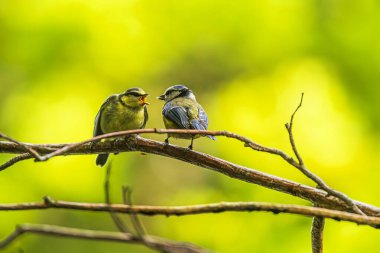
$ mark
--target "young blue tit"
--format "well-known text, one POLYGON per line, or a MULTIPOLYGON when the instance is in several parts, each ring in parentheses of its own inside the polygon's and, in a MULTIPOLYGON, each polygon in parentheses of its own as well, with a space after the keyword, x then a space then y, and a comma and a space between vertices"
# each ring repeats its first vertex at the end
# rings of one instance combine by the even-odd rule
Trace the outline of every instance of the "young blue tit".
MULTIPOLYGON (((149 104, 146 100, 148 94, 140 88, 132 88, 123 93, 112 95, 106 99, 106 101, 102 104, 100 109, 95 118, 93 136, 103 135, 102 134, 120 131, 145 128, 148 118, 147 105, 149 104)), ((96 159, 96 165, 104 166, 107 161, 109 154, 99 154, 96 159)))
MULTIPOLYGON (((157 98, 166 102, 163 107, 162 112, 164 124, 167 129, 188 129, 207 130, 208 124, 208 118, 206 113, 202 107, 197 101, 193 93, 190 89, 183 85, 177 85, 170 87, 161 95, 157 98)), ((186 139, 191 139, 191 145, 187 148, 192 149, 193 145, 193 138, 198 138, 202 135, 178 134, 168 134, 168 136, 164 143, 169 143, 169 139, 170 137, 186 139)), ((208 138, 215 140, 214 136, 207 135, 208 138)))

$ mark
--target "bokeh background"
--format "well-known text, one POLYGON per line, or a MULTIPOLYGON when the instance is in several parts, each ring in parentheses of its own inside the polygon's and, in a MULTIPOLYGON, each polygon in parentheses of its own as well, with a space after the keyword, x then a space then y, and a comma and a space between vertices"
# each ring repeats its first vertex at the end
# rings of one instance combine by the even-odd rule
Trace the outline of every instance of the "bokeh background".
MULTIPOLYGON (((299 102, 301 92, 305 92, 304 103, 296 118, 294 132, 299 149, 308 167, 330 185, 354 198, 379 206, 380 120, 380 64, 379 1, 327 0, 210 1, 82 0, 1 0, 0 5, 0 130, 21 141, 35 143, 63 143, 80 141, 91 137, 94 118, 102 102, 111 94, 118 93, 135 86, 143 87, 151 95, 147 128, 162 128, 161 109, 163 103, 155 98, 172 84, 185 84, 190 87, 208 113, 212 130, 228 130, 248 137, 262 144, 291 152, 284 125, 299 102)), ((133 187, 135 204, 160 205, 181 205, 231 201, 262 201, 284 203, 309 204, 299 199, 232 179, 220 174, 167 158, 136 153, 123 153, 113 157, 112 202, 121 202, 121 185, 126 184, 133 187)), ((294 215, 262 213, 224 213, 181 217, 141 217, 149 234, 181 241, 189 241, 218 252, 310 252, 310 219, 294 215)), ((22 162, 0 173, 0 203, 36 201, 47 195, 57 199, 75 201, 104 202, 103 185, 105 170, 95 166, 95 156, 56 157, 46 163, 22 162)), ((206 138, 195 140, 195 149, 256 169, 305 184, 314 185, 297 171, 277 157, 248 150, 239 142, 220 137, 214 142, 206 138)), ((4 238, 20 223, 44 223, 92 229, 116 230, 108 214, 60 210, 0 212, 0 238, 4 238)), ((141 246, 30 235, 25 235, 4 252, 154 252, 141 246)), ((325 252, 378 252, 379 232, 372 228, 336 221, 327 221, 325 236, 325 252)), ((0 163, 10 159, 10 155, 0 154, 0 163)), ((164 140, 165 136, 147 135, 151 139, 164 140)), ((173 144, 187 146, 189 142, 178 140, 173 144)))

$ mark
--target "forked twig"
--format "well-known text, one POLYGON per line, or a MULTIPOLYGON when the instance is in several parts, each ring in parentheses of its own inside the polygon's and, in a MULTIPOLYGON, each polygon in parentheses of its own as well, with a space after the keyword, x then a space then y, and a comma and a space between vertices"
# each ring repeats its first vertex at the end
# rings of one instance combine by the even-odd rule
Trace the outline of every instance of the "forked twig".
POLYGON ((301 97, 300 102, 293 113, 292 112, 290 123, 285 125, 288 131, 290 141, 293 151, 297 158, 299 165, 303 166, 304 164, 303 160, 297 149, 294 139, 292 131, 293 124, 294 118, 298 110, 301 108, 303 100, 304 94, 305 93, 301 93, 301 97))
POLYGON ((345 202, 347 205, 351 207, 354 212, 362 215, 366 214, 361 210, 358 207, 348 196, 340 192, 335 190, 330 187, 319 177, 306 168, 302 158, 297 149, 292 131, 294 118, 297 112, 302 105, 304 93, 302 93, 300 102, 299 104, 291 116, 290 123, 286 123, 285 126, 288 132, 291 145, 293 151, 297 158, 298 162, 295 166, 298 169, 305 175, 316 183, 320 188, 324 190, 329 194, 338 198, 345 202))
POLYGON ((18 141, 12 138, 1 132, 0 133, 0 138, 2 138, 14 143, 22 147, 24 150, 29 152, 32 156, 38 160, 41 160, 42 158, 38 152, 33 149, 33 148, 28 145, 18 141))

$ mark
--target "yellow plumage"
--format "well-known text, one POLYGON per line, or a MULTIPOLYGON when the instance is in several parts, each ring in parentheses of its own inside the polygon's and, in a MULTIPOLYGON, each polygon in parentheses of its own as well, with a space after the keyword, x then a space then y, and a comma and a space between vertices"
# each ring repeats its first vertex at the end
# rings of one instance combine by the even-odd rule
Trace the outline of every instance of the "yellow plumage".
MULTIPOLYGON (((93 136, 103 135, 102 134, 120 131, 138 129, 144 128, 148 119, 147 107, 145 106, 148 104, 145 99, 148 95, 140 88, 131 88, 124 93, 110 96, 102 105, 95 119, 94 130, 93 136)), ((109 154, 101 154, 97 156, 96 164, 102 166, 106 163, 109 154)))

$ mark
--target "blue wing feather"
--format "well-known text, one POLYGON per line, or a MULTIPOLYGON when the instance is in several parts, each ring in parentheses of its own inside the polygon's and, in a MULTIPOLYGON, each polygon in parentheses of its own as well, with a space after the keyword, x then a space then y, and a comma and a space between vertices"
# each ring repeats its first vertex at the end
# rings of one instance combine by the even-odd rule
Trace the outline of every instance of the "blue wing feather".
MULTIPOLYGON (((174 122, 179 128, 184 129, 188 129, 207 130, 208 124, 208 118, 206 113, 202 108, 198 108, 198 118, 190 120, 187 109, 185 107, 179 106, 173 106, 169 103, 167 103, 164 107, 162 113, 166 118, 174 122)), ((207 137, 213 140, 215 140, 214 136, 207 135, 207 137)))
POLYGON ((186 109, 182 107, 178 106, 171 107, 169 106, 165 106, 163 109, 163 115, 175 123, 181 128, 186 129, 190 129, 189 118, 186 109))
MULTIPOLYGON (((201 108, 199 108, 198 113, 198 119, 196 119, 192 120, 191 125, 192 125, 194 129, 203 130, 207 130, 208 126, 208 118, 206 112, 201 108)), ((213 140, 217 139, 214 137, 215 136, 207 135, 207 137, 213 140)))

